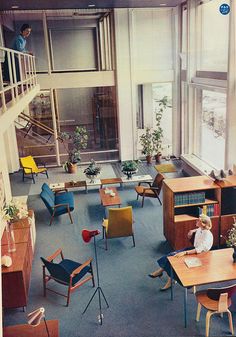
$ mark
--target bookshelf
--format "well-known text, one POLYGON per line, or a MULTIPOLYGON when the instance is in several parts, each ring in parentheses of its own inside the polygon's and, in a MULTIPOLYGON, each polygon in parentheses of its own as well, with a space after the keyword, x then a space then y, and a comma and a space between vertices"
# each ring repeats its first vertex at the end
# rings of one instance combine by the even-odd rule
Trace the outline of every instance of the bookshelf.
MULTIPOLYGON (((234 223, 234 219, 232 218, 236 216, 236 175, 231 175, 233 176, 227 176, 223 181, 217 182, 221 189, 221 207, 220 228, 220 234, 226 237, 227 235, 228 230, 232 228, 232 224, 234 223)), ((225 240, 224 238, 220 238, 220 244, 225 244, 225 240)))
POLYGON ((163 185, 163 219, 164 235, 171 245, 173 249, 180 249, 184 247, 189 247, 192 245, 188 239, 187 234, 189 230, 195 228, 196 220, 199 216, 200 209, 204 206, 211 210, 212 230, 214 238, 214 246, 219 246, 220 224, 221 194, 221 189, 219 185, 214 182, 208 176, 196 176, 194 177, 190 177, 171 179, 165 179, 163 185))

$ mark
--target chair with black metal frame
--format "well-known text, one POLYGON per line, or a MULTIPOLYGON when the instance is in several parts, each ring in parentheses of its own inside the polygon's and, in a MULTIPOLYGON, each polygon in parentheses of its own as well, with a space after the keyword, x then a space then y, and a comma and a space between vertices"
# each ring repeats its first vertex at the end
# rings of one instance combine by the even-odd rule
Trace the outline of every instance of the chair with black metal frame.
POLYGON ((232 315, 229 309, 231 302, 231 298, 233 294, 236 290, 236 284, 220 288, 211 288, 195 292, 196 297, 198 304, 196 319, 199 322, 201 309, 202 305, 207 311, 206 316, 206 337, 209 337, 210 319, 213 314, 218 314, 223 315, 223 313, 227 312, 229 321, 229 325, 232 335, 234 334, 232 318, 232 315))
POLYGON ((92 266, 92 257, 82 264, 65 258, 60 247, 54 254, 45 258, 41 257, 43 264, 43 285, 44 297, 46 297, 46 291, 48 290, 62 296, 67 298, 66 306, 69 306, 70 298, 71 293, 85 283, 91 280, 94 288, 95 286, 94 276, 92 266), (60 293, 59 292, 47 287, 47 283, 52 280, 68 287, 67 295, 60 293), (62 260, 58 263, 54 263, 54 259, 60 256, 62 260), (87 273, 92 274, 86 277, 85 276, 87 273), (48 270, 49 274, 46 274, 46 269, 48 270))
POLYGON ((26 157, 21 157, 20 160, 21 165, 23 173, 22 179, 25 180, 25 178, 32 179, 34 184, 35 184, 35 180, 34 175, 36 175, 36 177, 39 173, 46 174, 46 175, 48 179, 48 172, 45 163, 43 163, 41 164, 45 167, 39 169, 33 157, 32 156, 28 156, 26 157), (30 175, 30 177, 28 176, 26 175, 30 175))
POLYGON ((135 188, 135 190, 137 194, 137 201, 140 195, 142 198, 142 208, 144 204, 144 198, 146 197, 157 198, 159 201, 161 206, 162 204, 162 203, 159 197, 159 195, 161 191, 163 181, 165 177, 160 173, 158 173, 152 183, 147 181, 145 182, 140 182, 135 188), (143 184, 145 184, 149 185, 148 187, 140 186, 143 184))

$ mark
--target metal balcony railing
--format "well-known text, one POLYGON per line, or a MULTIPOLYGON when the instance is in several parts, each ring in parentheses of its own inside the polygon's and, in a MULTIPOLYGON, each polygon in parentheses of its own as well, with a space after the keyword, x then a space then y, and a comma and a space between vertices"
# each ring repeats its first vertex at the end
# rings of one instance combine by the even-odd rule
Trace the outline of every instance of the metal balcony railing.
POLYGON ((35 56, 28 54, 19 52, 8 48, 0 47, 0 54, 4 56, 5 62, 1 63, 0 72, 0 102, 1 114, 7 110, 7 104, 10 100, 14 103, 19 100, 19 95, 23 96, 27 94, 31 89, 37 85, 36 69, 35 62, 35 56), (6 78, 3 77, 7 74, 6 78))

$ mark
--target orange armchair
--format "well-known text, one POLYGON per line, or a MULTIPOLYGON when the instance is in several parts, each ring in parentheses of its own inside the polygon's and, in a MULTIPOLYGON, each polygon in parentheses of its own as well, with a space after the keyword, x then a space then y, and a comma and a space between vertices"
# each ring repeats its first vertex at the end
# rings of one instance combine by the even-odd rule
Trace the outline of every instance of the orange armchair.
POLYGON ((140 182, 138 186, 135 187, 135 190, 137 194, 137 201, 140 195, 142 198, 142 208, 144 204, 144 198, 147 197, 156 198, 159 200, 160 204, 161 205, 162 205, 159 195, 161 191, 162 185, 164 178, 164 176, 160 173, 158 173, 155 178, 153 182, 154 183, 146 182, 140 182), (148 186, 149 187, 140 186, 143 184, 147 184, 148 186))

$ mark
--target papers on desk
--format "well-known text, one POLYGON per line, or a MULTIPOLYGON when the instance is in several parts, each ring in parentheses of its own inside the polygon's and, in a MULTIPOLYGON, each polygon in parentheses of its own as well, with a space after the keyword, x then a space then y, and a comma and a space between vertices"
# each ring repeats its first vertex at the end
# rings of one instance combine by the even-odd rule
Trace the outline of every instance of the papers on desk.
POLYGON ((54 184, 50 184, 49 187, 52 189, 64 188, 65 186, 65 184, 63 183, 52 183, 54 184))
POLYGON ((188 268, 197 267, 202 266, 202 263, 200 259, 196 257, 188 257, 190 258, 185 258, 184 261, 188 268))

